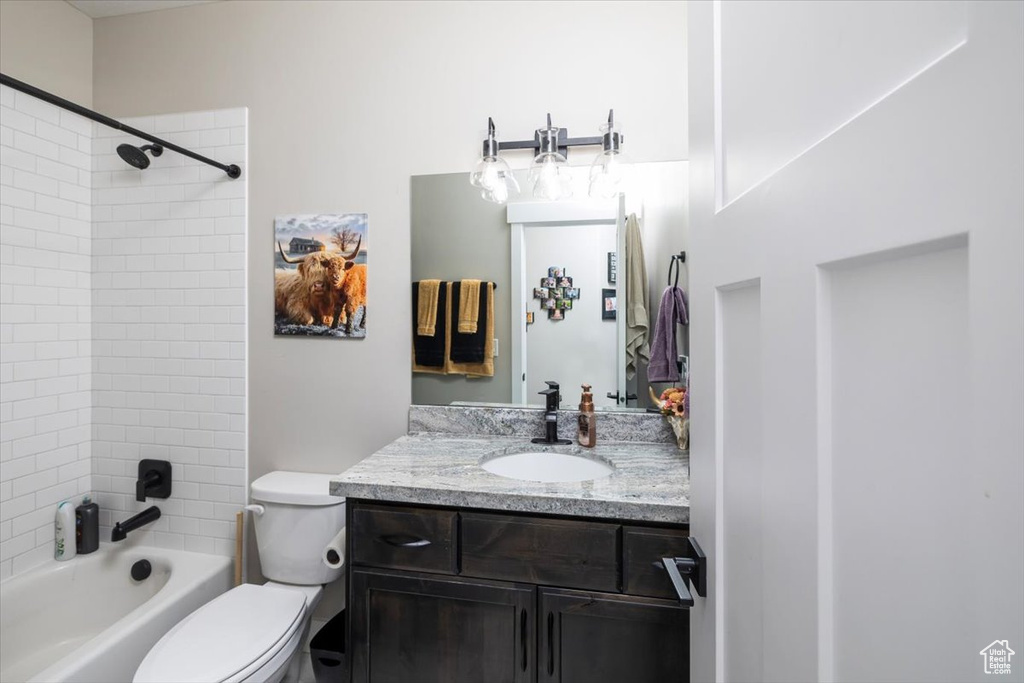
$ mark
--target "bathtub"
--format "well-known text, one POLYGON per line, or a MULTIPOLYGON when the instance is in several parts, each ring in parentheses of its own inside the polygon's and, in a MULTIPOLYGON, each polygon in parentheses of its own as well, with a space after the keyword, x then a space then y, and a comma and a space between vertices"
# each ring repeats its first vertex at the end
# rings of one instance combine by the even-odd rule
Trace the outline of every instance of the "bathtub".
POLYGON ((96 683, 130 682, 139 664, 154 644, 181 619, 232 586, 232 559, 197 553, 103 543, 98 551, 64 562, 52 561, 0 582, 0 682, 49 681, 96 683), (131 578, 132 564, 144 559, 151 563, 152 575, 138 582, 131 578))

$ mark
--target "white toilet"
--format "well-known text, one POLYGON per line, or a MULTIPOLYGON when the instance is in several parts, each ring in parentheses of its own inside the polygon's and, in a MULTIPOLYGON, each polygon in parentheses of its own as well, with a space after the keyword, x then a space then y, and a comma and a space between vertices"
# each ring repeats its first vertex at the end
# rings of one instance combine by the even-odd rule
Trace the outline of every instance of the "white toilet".
POLYGON ((344 566, 330 567, 325 560, 325 549, 345 526, 345 499, 329 495, 330 475, 275 471, 255 480, 251 488, 256 536, 263 573, 270 580, 261 586, 243 584, 228 591, 190 614, 160 639, 143 660, 133 679, 135 683, 249 682, 276 683, 282 680, 294 661, 293 673, 297 671, 298 657, 309 628, 310 618, 320 599, 324 585, 342 576, 344 566))

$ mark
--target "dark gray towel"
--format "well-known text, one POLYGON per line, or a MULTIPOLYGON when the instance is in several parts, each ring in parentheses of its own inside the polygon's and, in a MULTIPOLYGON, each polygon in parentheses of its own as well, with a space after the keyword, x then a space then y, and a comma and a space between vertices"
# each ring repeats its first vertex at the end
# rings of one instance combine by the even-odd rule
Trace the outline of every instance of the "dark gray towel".
POLYGON ((648 369, 648 381, 653 382, 677 382, 680 378, 677 362, 676 324, 688 325, 688 314, 685 296, 681 288, 670 286, 664 290, 655 324, 648 369))
POLYGON ((438 301, 437 322, 435 326, 435 334, 430 337, 417 335, 418 323, 417 314, 418 308, 419 282, 412 282, 412 326, 415 363, 425 367, 445 367, 445 347, 447 330, 444 322, 445 318, 447 291, 446 283, 442 281, 438 293, 438 301))

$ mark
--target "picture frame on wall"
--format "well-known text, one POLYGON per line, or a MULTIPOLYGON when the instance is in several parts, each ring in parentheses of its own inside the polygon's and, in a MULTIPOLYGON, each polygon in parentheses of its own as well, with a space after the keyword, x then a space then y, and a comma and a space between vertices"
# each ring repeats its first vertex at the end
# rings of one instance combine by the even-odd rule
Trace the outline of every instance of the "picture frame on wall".
POLYGON ((602 288, 602 319, 609 320, 615 320, 617 313, 616 289, 602 288))
POLYGON ((541 288, 553 288, 557 287, 557 279, 553 277, 541 278, 541 288))
POLYGON ((559 321, 564 319, 564 311, 561 309, 552 309, 548 311, 548 316, 550 320, 559 321))
POLYGON ((308 213, 276 216, 273 227, 273 265, 274 335, 362 339, 367 336, 368 213, 308 213), (325 285, 317 272, 345 272, 345 277, 333 278, 325 285))
POLYGON ((533 289, 533 298, 538 299, 546 299, 551 298, 549 295, 549 289, 545 287, 541 287, 533 289))

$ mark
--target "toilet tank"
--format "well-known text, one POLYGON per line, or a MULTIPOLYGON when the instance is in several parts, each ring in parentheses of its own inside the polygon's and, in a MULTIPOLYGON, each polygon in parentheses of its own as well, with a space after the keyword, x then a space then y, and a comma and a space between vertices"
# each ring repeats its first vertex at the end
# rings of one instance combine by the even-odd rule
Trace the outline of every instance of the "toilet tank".
POLYGON ((263 506, 264 512, 253 516, 262 573, 267 578, 279 582, 302 585, 328 584, 340 577, 344 567, 330 568, 324 560, 324 552, 328 544, 343 530, 345 523, 345 498, 330 496, 328 483, 333 475, 279 471, 274 471, 259 478, 251 484, 251 497, 253 502, 263 506))

